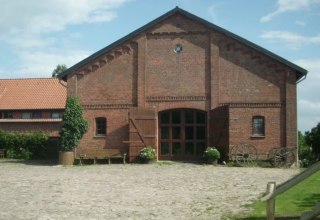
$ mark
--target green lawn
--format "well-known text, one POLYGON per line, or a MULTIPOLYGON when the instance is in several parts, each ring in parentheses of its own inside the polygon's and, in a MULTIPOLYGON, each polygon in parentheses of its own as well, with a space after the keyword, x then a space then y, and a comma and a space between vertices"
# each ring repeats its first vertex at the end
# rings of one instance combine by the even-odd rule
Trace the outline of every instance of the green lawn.
MULTIPOLYGON (((280 195, 276 199, 276 205, 275 216, 279 219, 299 219, 302 212, 312 210, 317 202, 320 202, 320 170, 302 182, 280 195)), ((250 217, 242 219, 250 219, 254 220, 254 219, 258 220, 266 218, 265 206, 265 202, 258 201, 252 205, 254 211, 248 216, 250 217)))

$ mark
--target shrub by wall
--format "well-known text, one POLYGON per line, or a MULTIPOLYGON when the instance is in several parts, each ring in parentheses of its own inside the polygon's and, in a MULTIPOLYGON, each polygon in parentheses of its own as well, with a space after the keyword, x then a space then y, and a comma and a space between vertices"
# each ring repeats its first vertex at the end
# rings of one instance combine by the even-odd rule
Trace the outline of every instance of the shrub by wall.
POLYGON ((15 132, 11 132, 0 130, 0 148, 6 149, 5 150, 6 157, 10 158, 21 159, 43 159, 45 155, 47 149, 48 139, 48 134, 44 132, 31 132, 27 133, 15 132))

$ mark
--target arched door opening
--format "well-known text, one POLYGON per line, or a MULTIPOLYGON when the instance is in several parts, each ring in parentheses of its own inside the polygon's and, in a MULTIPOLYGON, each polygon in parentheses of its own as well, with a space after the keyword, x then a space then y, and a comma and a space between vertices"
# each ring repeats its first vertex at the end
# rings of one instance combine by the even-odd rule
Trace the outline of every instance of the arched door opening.
POLYGON ((206 112, 197 110, 189 109, 176 109, 164 111, 159 113, 159 145, 158 154, 160 160, 196 160, 201 158, 206 148, 206 130, 207 126, 206 121, 206 112))

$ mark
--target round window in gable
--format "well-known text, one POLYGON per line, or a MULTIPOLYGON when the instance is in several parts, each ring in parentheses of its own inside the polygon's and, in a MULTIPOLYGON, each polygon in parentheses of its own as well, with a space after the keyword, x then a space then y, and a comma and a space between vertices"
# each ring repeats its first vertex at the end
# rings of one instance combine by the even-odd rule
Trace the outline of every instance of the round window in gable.
POLYGON ((178 44, 176 45, 175 46, 174 51, 177 55, 178 54, 181 52, 182 52, 183 48, 182 49, 182 45, 178 44))

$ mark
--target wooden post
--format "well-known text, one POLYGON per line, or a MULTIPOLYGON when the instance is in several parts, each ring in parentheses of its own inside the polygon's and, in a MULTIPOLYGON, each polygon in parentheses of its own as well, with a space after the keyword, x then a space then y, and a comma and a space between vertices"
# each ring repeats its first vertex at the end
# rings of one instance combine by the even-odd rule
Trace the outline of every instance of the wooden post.
MULTIPOLYGON (((275 197, 272 197, 266 201, 266 210, 267 220, 274 220, 275 214, 275 197)), ((271 193, 275 190, 276 186, 276 183, 274 182, 270 182, 267 184, 267 188, 266 193, 267 195, 271 193)))

